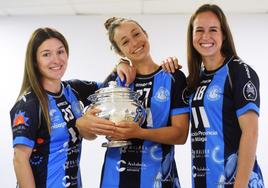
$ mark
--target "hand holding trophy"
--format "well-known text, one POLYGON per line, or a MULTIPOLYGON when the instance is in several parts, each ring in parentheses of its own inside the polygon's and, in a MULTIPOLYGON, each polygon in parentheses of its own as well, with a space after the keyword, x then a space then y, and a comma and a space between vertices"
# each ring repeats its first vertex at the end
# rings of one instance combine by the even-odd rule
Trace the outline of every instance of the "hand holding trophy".
MULTIPOLYGON (((138 100, 140 96, 139 93, 130 90, 130 88, 123 87, 117 86, 116 81, 110 81, 109 86, 96 91, 94 95, 90 95, 88 99, 92 102, 91 108, 96 108, 100 110, 100 112, 96 114, 97 116, 111 121, 115 123, 122 122, 120 121, 136 122, 140 124, 144 123, 145 117, 145 111, 143 107, 138 100)), ((110 140, 108 136, 108 142, 102 144, 103 147, 121 147, 132 144, 130 141, 120 140, 110 140)))

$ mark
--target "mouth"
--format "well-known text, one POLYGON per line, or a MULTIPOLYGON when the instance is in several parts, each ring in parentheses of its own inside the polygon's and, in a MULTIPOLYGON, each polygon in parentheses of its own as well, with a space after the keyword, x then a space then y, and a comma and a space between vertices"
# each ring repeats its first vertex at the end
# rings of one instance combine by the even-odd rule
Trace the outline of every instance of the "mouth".
POLYGON ((214 43, 200 43, 200 46, 204 48, 210 48, 214 46, 214 43))
POLYGON ((133 51, 133 54, 136 54, 140 52, 144 49, 144 45, 142 45, 142 46, 138 48, 133 51))
POLYGON ((63 66, 64 65, 58 65, 56 66, 51 67, 48 69, 55 71, 61 70, 63 66))

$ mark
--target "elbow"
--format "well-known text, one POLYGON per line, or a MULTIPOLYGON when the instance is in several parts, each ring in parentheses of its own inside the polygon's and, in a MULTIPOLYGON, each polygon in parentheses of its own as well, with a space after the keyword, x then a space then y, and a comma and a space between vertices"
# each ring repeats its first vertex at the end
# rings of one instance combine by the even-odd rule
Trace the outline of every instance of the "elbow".
POLYGON ((176 138, 178 139, 176 139, 174 144, 177 145, 182 145, 186 143, 188 135, 182 135, 184 136, 181 135, 176 138))
POLYGON ((24 163, 24 159, 22 157, 18 156, 19 155, 15 153, 17 152, 14 152, 13 161, 14 170, 15 169, 17 169, 24 163))

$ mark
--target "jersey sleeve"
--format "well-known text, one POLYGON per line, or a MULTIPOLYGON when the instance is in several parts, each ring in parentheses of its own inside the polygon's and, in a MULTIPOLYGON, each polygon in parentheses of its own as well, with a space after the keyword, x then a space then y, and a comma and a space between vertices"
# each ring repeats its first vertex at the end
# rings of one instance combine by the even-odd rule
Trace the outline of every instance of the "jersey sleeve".
POLYGON ((36 100, 28 99, 24 95, 21 100, 17 102, 10 112, 11 124, 12 131, 13 137, 13 147, 14 147, 18 144, 26 145, 27 146, 31 148, 34 148, 37 133, 39 120, 39 105, 36 100))
POLYGON ((250 110, 254 111, 259 115, 260 98, 259 89, 259 79, 255 71, 249 66, 240 60, 236 60, 238 61, 233 63, 234 65, 229 69, 235 69, 230 71, 231 73, 232 71, 231 80, 232 84, 231 84, 234 101, 237 117, 238 117, 250 110))
POLYGON ((189 106, 185 101, 183 98, 183 94, 185 89, 186 89, 186 78, 183 72, 179 70, 177 70, 173 75, 172 73, 173 79, 171 90, 171 116, 176 115, 184 113, 189 113, 190 111, 189 106))
POLYGON ((78 95, 80 100, 81 100, 84 105, 84 106, 88 106, 90 104, 90 100, 89 102, 88 97, 92 94, 93 94, 101 87, 102 83, 98 83, 93 81, 89 81, 75 80, 71 80, 66 82, 71 85, 74 90, 75 90, 78 95))

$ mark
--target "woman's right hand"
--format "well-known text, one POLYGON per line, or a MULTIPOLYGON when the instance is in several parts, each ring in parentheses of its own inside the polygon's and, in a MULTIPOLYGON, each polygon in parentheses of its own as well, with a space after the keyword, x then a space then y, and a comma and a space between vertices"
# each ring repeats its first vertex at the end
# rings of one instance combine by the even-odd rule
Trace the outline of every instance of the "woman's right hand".
POLYGON ((115 128, 115 124, 111 121, 101 118, 96 115, 98 113, 102 111, 98 109, 90 109, 86 111, 86 112, 82 117, 77 119, 76 124, 76 126, 78 130, 82 137, 83 137, 90 140, 96 138, 96 135, 102 135, 109 136, 113 135, 115 128))
POLYGON ((117 64, 117 68, 116 66, 117 73, 121 81, 124 81, 126 86, 127 86, 132 83, 135 79, 136 75, 136 71, 135 67, 133 67, 129 61, 125 59, 121 58, 119 62, 117 64))

